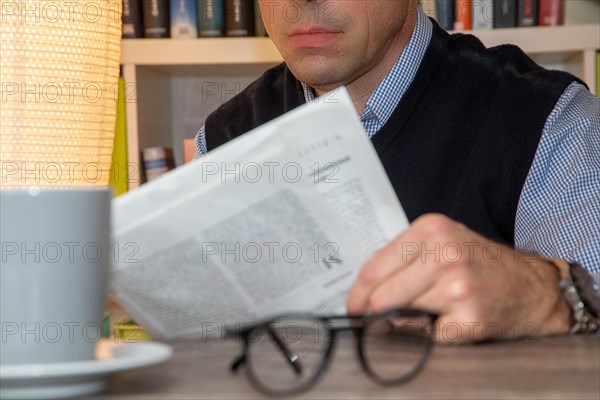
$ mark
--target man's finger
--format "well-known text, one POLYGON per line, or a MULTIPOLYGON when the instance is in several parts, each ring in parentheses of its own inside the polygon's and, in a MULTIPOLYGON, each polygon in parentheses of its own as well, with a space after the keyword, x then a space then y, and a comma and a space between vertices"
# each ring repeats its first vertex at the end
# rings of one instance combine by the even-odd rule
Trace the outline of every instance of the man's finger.
POLYGON ((392 275, 396 273, 399 269, 415 260, 419 257, 420 252, 418 236, 418 232, 414 232, 412 225, 409 229, 380 250, 363 266, 351 290, 347 303, 348 311, 353 312, 364 312, 368 295, 373 291, 375 287, 392 275))
POLYGON ((432 287, 436 282, 439 276, 430 265, 422 264, 418 258, 411 263, 403 267, 380 283, 367 294, 365 309, 360 311, 381 311, 396 307, 405 307, 432 287))
POLYGON ((368 296, 380 283, 388 279, 406 265, 401 258, 397 257, 397 249, 391 248, 396 245, 394 241, 383 249, 367 263, 363 267, 350 292, 347 302, 348 311, 354 313, 364 312, 366 309, 368 296))
POLYGON ((472 295, 473 291, 472 283, 466 281, 462 279, 453 279, 450 275, 447 278, 436 280, 436 282, 424 291, 420 295, 415 297, 407 306, 411 308, 420 309, 441 314, 445 314, 453 311, 458 305, 462 305, 472 295))
MULTIPOLYGON (((422 267, 426 265, 428 269, 434 269, 426 275, 437 272, 435 266, 443 264, 439 250, 440 246, 450 234, 455 232, 460 226, 446 217, 434 214, 429 214, 419 218, 402 234, 378 252, 362 269, 348 297, 347 306, 349 312, 356 313, 367 311, 367 301, 377 286, 389 279, 399 271, 414 263, 422 267)), ((415 283, 413 279, 422 279, 423 271, 415 271, 407 276, 407 281, 397 288, 400 292, 405 285, 417 285, 413 288, 419 287, 420 283, 415 283)), ((405 294, 399 293, 400 304, 411 300, 416 291, 409 289, 405 294)), ((391 299, 386 299, 385 304, 390 304, 391 299)))

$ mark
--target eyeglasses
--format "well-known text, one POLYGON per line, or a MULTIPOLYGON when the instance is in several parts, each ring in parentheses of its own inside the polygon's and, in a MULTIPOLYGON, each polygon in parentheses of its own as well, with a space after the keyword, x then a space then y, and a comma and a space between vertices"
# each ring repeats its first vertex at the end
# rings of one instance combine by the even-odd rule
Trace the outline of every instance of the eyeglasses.
POLYGON ((228 333, 243 340, 243 353, 232 362, 231 371, 236 372, 244 365, 249 380, 254 387, 265 394, 272 396, 287 396, 301 393, 311 388, 321 378, 329 363, 338 334, 345 331, 351 331, 356 338, 358 356, 365 373, 377 383, 388 386, 400 384, 412 379, 423 369, 430 354, 433 341, 434 326, 438 315, 423 311, 411 309, 397 309, 378 314, 320 317, 301 315, 275 318, 237 332, 228 333))

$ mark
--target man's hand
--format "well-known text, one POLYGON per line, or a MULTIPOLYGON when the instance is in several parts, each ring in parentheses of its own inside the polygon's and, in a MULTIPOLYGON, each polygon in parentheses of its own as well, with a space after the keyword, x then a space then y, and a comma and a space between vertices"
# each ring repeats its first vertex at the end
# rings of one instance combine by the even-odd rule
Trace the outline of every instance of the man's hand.
POLYGON ((568 332, 571 313, 558 288, 559 275, 557 270, 541 258, 517 252, 509 247, 491 241, 442 215, 429 214, 417 219, 409 229, 376 254, 363 268, 348 297, 347 305, 349 313, 374 312, 397 307, 412 307, 440 313, 436 334, 436 339, 442 342, 464 342, 494 339, 511 339, 563 333, 568 332))

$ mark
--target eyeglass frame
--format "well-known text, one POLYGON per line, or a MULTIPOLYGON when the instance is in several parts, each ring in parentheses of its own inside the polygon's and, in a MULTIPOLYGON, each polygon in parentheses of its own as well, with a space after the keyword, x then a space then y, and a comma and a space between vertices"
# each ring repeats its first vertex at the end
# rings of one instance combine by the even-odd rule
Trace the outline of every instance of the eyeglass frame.
POLYGON ((294 354, 285 345, 272 330, 272 324, 279 320, 295 318, 301 320, 310 320, 321 321, 327 329, 328 346, 324 351, 320 364, 311 378, 300 386, 287 390, 275 390, 264 385, 256 375, 252 367, 246 368, 246 375, 252 385, 262 393, 271 396, 291 396, 305 392, 317 384, 324 375, 329 365, 335 344, 335 339, 339 332, 352 331, 357 341, 357 351, 362 369, 372 380, 381 385, 388 387, 402 384, 416 377, 423 369, 430 355, 433 344, 434 328, 439 315, 431 312, 408 308, 398 308, 379 313, 369 314, 357 314, 326 316, 302 314, 295 314, 275 317, 238 331, 232 330, 227 332, 229 337, 237 337, 243 340, 243 352, 233 360, 230 366, 230 371, 235 374, 241 366, 248 363, 252 332, 260 328, 266 328, 278 347, 286 357, 287 361, 296 372, 300 373, 298 366, 293 358, 294 354), (427 317, 431 326, 431 331, 425 336, 426 340, 421 357, 415 367, 407 374, 401 378, 388 380, 382 378, 374 372, 367 361, 363 339, 365 330, 370 321, 388 317, 427 317), (361 326, 350 324, 350 326, 338 327, 330 322, 337 320, 361 321, 361 326))

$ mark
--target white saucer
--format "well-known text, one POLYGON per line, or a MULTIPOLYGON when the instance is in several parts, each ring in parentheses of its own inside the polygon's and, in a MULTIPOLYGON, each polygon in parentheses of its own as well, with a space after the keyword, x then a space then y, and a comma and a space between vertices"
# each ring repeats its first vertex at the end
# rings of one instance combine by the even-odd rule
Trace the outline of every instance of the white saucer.
POLYGON ((141 341, 137 343, 121 343, 108 340, 100 340, 96 348, 96 359, 88 361, 40 364, 0 365, 0 398, 19 399, 46 399, 74 397, 98 393, 105 389, 107 376, 116 372, 138 368, 162 362, 170 358, 173 352, 171 347, 165 344, 155 342, 141 341))

